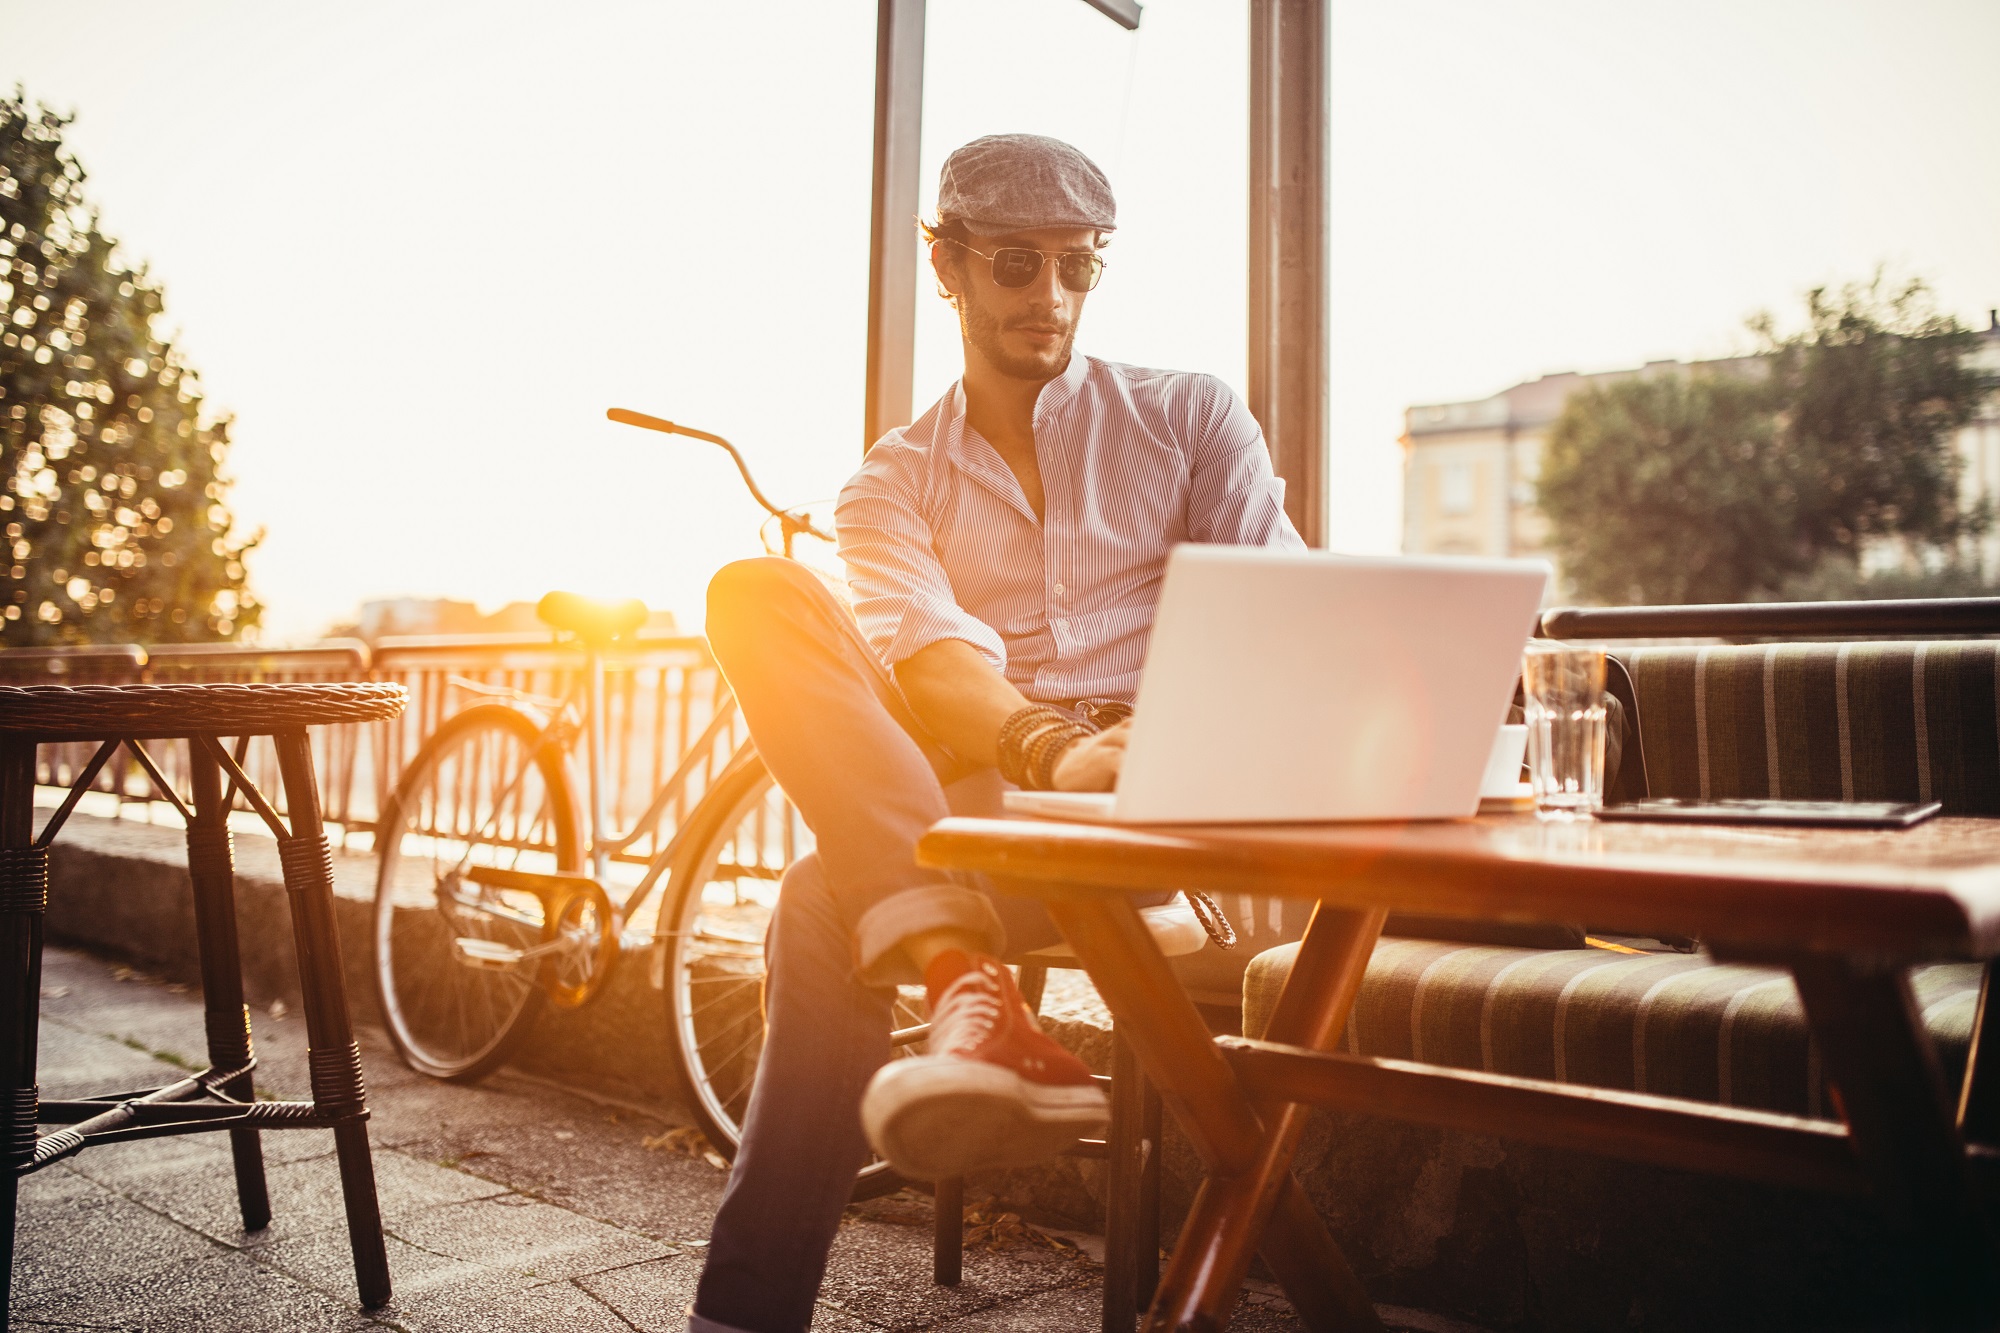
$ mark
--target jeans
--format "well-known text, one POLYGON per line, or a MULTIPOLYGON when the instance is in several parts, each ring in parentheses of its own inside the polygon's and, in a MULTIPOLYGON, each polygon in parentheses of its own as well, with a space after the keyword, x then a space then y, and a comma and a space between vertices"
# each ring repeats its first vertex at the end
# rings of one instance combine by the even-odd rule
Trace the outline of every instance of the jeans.
POLYGON ((710 586, 708 629, 711 645, 771 771, 817 837, 817 849, 786 870, 767 942, 766 1037, 739 1149, 713 1230, 695 1301, 694 1333, 802 1333, 809 1325, 830 1248, 856 1174, 870 1156, 859 1121, 859 1102, 871 1076, 888 1058, 894 983, 918 981, 896 946, 910 933, 944 926, 968 930, 997 955, 1047 946, 1060 936, 1033 900, 990 896, 984 883, 918 868, 912 854, 917 837, 945 814, 998 814, 1005 785, 995 770, 965 764, 926 735, 845 608, 811 572, 784 560, 762 558, 726 566, 710 586))

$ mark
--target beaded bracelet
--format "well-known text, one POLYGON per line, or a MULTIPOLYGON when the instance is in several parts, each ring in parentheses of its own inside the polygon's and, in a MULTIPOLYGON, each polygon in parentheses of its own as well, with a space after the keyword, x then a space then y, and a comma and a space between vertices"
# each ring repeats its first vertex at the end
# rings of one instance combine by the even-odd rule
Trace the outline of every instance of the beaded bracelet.
POLYGON ((1066 719, 1058 710, 1044 705, 1029 705, 1009 715, 1003 723, 996 740, 998 764, 1003 776, 1016 786, 1027 786, 1025 745, 1033 736, 1046 729, 1061 725, 1066 719))
POLYGON ((1089 728, 1077 723, 1067 723, 1035 733, 1027 745, 1025 770, 1030 790, 1051 790, 1055 788, 1054 771, 1063 754, 1075 743, 1092 733, 1089 728))
POLYGON ((1047 705, 1030 704, 1009 715, 1002 724, 996 739, 996 750, 1001 756, 1003 770, 1010 750, 1017 759, 1021 745, 1029 736, 1045 727, 1067 720, 1060 711, 1047 705))
POLYGON ((1053 768, 1062 753, 1075 741, 1091 733, 1091 728, 1076 721, 1060 710, 1046 705, 1030 705, 1010 715, 1003 723, 996 741, 998 764, 1003 777, 1017 786, 1032 790, 1047 790, 1053 787, 1053 768))

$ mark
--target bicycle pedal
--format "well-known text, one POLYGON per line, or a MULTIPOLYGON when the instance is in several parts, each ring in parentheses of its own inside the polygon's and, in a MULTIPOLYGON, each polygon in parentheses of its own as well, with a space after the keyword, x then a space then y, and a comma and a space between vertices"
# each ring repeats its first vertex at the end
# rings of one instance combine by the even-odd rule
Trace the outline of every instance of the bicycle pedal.
POLYGON ((500 970, 512 969, 520 963, 524 955, 522 950, 496 941, 472 937, 455 937, 454 950, 460 962, 476 967, 500 970))

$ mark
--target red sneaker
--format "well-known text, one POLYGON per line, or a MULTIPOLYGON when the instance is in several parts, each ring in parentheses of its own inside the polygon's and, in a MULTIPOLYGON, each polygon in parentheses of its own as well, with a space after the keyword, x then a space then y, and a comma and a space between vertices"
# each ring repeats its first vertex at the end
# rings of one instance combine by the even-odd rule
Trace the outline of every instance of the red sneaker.
POLYGON ((932 1021, 927 1056, 891 1061, 875 1074, 862 1100, 863 1127, 873 1148, 909 1179, 933 1180, 1035 1164, 1052 1157, 1079 1139, 1101 1132, 1109 1120, 1108 1102, 1084 1064, 1041 1032, 1006 967, 991 957, 950 949, 934 958, 925 973, 932 1021))

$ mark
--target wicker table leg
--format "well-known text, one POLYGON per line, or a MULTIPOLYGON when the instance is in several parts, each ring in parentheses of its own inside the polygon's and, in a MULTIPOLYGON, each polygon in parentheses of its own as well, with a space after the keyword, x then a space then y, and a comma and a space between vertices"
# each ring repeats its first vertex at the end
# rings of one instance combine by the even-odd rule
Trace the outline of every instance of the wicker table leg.
MULTIPOLYGON (((187 844, 204 1000, 208 1060, 212 1069, 225 1070, 247 1067, 253 1051, 247 1007, 244 1003, 233 882, 233 859, 219 765, 199 744, 189 744, 194 817, 187 826, 187 844)), ((269 1225, 271 1213, 259 1132, 251 1127, 229 1130, 241 1213, 245 1231, 257 1231, 269 1225)), ((247 1073, 222 1085, 221 1091, 246 1102, 254 1099, 254 1078, 247 1073)))
POLYGON ((47 888, 47 851, 32 848, 34 770, 36 746, 10 737, 0 741, 0 1081, 0 1154, 0 1212, 4 1212, 4 1230, 0 1230, 0 1326, 5 1326, 10 1297, 18 1188, 16 1171, 32 1158, 36 1139, 38 1098, 36 1082, 41 959, 47 888))
POLYGON ((275 735, 293 836, 279 845, 292 916, 308 1032, 310 1073, 314 1102, 321 1113, 339 1119, 334 1132, 351 1245, 362 1304, 372 1308, 387 1304, 392 1292, 366 1129, 367 1110, 359 1054, 346 1001, 343 968, 334 918, 331 855, 320 817, 308 739, 303 729, 275 735))

